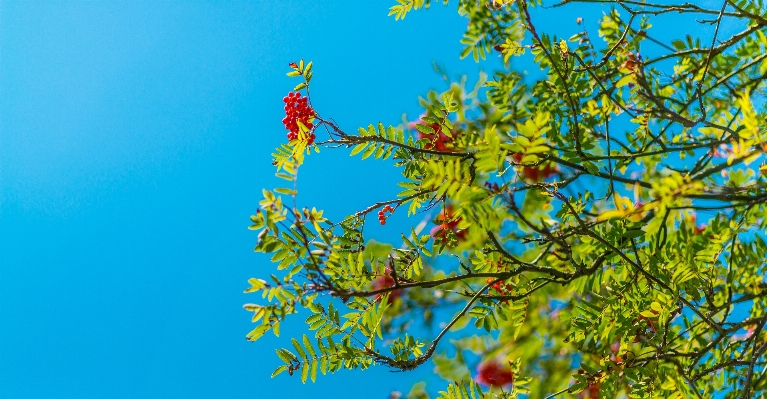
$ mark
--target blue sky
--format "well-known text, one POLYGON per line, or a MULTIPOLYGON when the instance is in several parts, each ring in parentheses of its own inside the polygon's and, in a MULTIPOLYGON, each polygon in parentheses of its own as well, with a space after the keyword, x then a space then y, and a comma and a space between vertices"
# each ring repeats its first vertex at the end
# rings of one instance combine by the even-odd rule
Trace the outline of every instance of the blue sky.
MULTIPOLYGON (((376 122, 399 124, 403 113, 418 116, 417 95, 444 87, 432 68, 432 60, 444 64, 453 75, 468 73, 471 82, 479 68, 470 60, 458 61, 460 36, 467 23, 450 6, 412 14, 403 23, 386 16, 391 0, 350 1, 64 2, 7 1, 0 4, 0 340, 0 396, 12 398, 265 397, 266 393, 331 398, 386 397, 391 390, 408 391, 414 382, 430 377, 430 364, 410 373, 390 373, 385 368, 321 377, 314 386, 283 375, 271 380, 268 375, 280 364, 272 349, 289 345, 287 337, 303 328, 299 318, 284 326, 282 340, 269 335, 253 345, 244 336, 253 326, 241 304, 260 299, 241 294, 249 278, 272 272, 268 259, 251 252, 257 237, 246 229, 264 188, 278 186, 270 160, 271 150, 285 140, 282 99, 296 82, 284 76, 289 62, 303 58, 314 61, 313 105, 348 130, 376 122)), ((301 170, 299 190, 302 204, 323 209, 335 219, 397 192, 396 171, 382 163, 353 161, 343 152, 324 151, 301 170)), ((564 27, 565 38, 578 31, 574 15, 562 14, 564 21, 544 20, 541 25, 564 27)), ((374 233, 392 240, 399 233, 390 224, 374 233)))

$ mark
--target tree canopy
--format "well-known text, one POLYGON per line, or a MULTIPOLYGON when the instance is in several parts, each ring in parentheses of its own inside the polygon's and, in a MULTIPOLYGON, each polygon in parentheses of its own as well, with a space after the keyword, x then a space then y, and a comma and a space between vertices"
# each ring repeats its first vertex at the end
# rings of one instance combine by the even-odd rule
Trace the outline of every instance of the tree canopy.
MULTIPOLYGON (((357 129, 336 125, 329 110, 312 108, 310 90, 314 72, 312 62, 294 61, 287 70, 299 83, 284 100, 288 138, 273 154, 278 177, 286 180, 286 187, 266 191, 250 228, 259 232, 256 251, 271 254, 276 274, 250 279, 246 292, 261 292, 263 300, 245 306, 258 326, 246 336, 253 342, 270 331, 278 335, 284 319, 300 313, 313 333, 298 336, 276 354, 283 363, 272 376, 286 372, 305 382, 328 372, 381 366, 408 371, 430 361, 445 382, 439 398, 594 397, 708 397, 749 398, 767 394, 767 280, 765 240, 767 185, 764 79, 767 72, 767 11, 762 1, 726 0, 712 9, 690 3, 652 3, 628 0, 603 2, 604 12, 600 21, 577 21, 582 30, 565 39, 537 28, 536 21, 552 7, 576 8, 587 0, 545 4, 539 0, 456 0, 458 12, 468 19, 462 55, 481 63, 489 57, 502 56, 502 67, 467 88, 466 80, 452 83, 445 92, 430 91, 421 100, 423 116, 399 127, 374 123, 357 129), (328 220, 320 209, 298 206, 298 167, 311 167, 310 154, 323 148, 373 161, 391 160, 401 173, 399 195, 350 211, 346 219, 328 220), (653 34, 652 20, 669 13, 698 22, 701 37, 688 35, 669 41, 653 34), (367 223, 384 223, 394 213, 406 213, 413 222, 396 243, 379 243, 364 233, 367 223), (517 66, 526 62, 543 72, 537 77, 524 74, 517 66), (430 337, 416 319, 440 326, 430 337), (724 36, 724 22, 740 30, 724 36), (426 216, 432 218, 430 227, 417 223, 426 216)), ((389 13, 397 20, 432 4, 427 0, 398 0, 389 13)), ((429 397, 420 384, 407 394, 410 399, 429 397)))

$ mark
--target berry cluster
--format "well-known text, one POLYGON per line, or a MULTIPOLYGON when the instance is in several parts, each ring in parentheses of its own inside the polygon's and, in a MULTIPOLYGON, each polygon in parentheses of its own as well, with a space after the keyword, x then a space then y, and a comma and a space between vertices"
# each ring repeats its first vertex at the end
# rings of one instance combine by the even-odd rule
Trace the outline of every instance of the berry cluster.
MULTIPOLYGON (((514 285, 510 282, 497 281, 497 282, 491 285, 490 289, 496 292, 497 295, 504 296, 511 296, 514 289, 514 285)), ((492 282, 495 279, 491 278, 487 278, 486 281, 488 283, 492 282)), ((508 305, 508 299, 502 302, 508 305)))
MULTIPOLYGON (((626 59, 620 66, 620 68, 629 73, 635 73, 637 70, 642 68, 642 56, 638 54, 634 54, 633 52, 628 52, 626 55, 626 59)), ((629 89, 635 87, 635 83, 631 81, 628 85, 629 89)))
MULTIPOLYGON (((311 131, 313 127, 313 120, 316 112, 309 106, 307 97, 302 97, 300 93, 296 92, 290 92, 287 96, 282 99, 285 105, 286 116, 282 121, 286 128, 290 132, 286 135, 290 141, 297 140, 299 131, 299 121, 311 131)), ((316 137, 315 134, 311 133, 308 140, 308 144, 311 145, 316 137)))
POLYGON ((389 214, 393 213, 395 209, 389 205, 386 205, 383 209, 378 212, 378 218, 381 225, 385 225, 387 216, 386 217, 386 212, 389 212, 389 214))
POLYGON ((476 382, 485 386, 500 387, 511 385, 514 381, 514 373, 508 366, 504 365, 497 360, 493 359, 493 360, 483 362, 478 365, 477 370, 477 375, 475 379, 476 382))
POLYGON ((600 397, 599 392, 601 388, 601 382, 595 381, 590 381, 588 387, 584 390, 578 393, 578 399, 597 399, 600 397))
MULTIPOLYGON (((393 287, 395 286, 395 282, 394 278, 390 275, 391 271, 387 265, 385 270, 385 274, 380 276, 372 282, 372 289, 376 291, 387 288, 393 287)), ((396 289, 389 291, 387 302, 388 304, 392 304, 398 298, 403 295, 402 289, 396 289)), ((383 295, 381 294, 376 294, 376 300, 379 300, 383 295)))
POLYGON ((626 59, 621 65, 621 67, 633 72, 637 69, 638 66, 641 66, 642 60, 642 56, 639 54, 635 54, 632 52, 628 52, 626 55, 626 59))
POLYGON ((467 233, 466 229, 461 230, 457 229, 459 224, 463 218, 454 216, 452 206, 447 206, 436 218, 434 223, 438 225, 431 230, 431 236, 435 238, 435 241, 451 246, 452 246, 458 242, 466 240, 467 233), (448 231, 452 231, 454 233, 448 233, 448 231))
POLYGON ((420 119, 409 124, 410 128, 416 129, 417 138, 420 139, 427 138, 430 142, 424 145, 424 149, 432 149, 440 151, 451 152, 450 146, 452 139, 442 132, 442 128, 439 124, 433 123, 427 123, 420 119), (428 126, 434 130, 434 134, 425 133, 418 131, 416 127, 418 125, 428 126))

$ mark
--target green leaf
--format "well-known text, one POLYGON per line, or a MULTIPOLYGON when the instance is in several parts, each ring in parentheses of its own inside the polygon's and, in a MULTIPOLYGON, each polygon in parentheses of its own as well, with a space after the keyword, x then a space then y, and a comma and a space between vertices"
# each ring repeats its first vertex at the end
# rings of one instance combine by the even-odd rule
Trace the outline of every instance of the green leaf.
POLYGON ((365 149, 361 158, 363 160, 369 157, 375 152, 376 148, 376 144, 373 144, 365 149))
POLYGON ((308 376, 309 371, 308 362, 306 361, 304 361, 301 366, 301 382, 305 384, 308 376))
POLYGON ((432 127, 425 124, 420 123, 415 125, 416 129, 422 133, 432 135, 436 132, 435 131, 432 127))
POLYGON ((588 161, 584 161, 580 164, 588 171, 589 174, 595 175, 599 173, 599 168, 593 163, 588 161))
POLYGON ((248 334, 246 338, 250 341, 253 342, 257 341, 260 338, 268 331, 272 328, 268 325, 262 325, 257 327, 249 333, 248 334))
POLYGON ((285 349, 277 349, 276 352, 278 356, 281 360, 287 364, 291 364, 292 362, 297 360, 296 356, 292 354, 292 353, 285 349))
POLYGON ((249 293, 256 292, 261 290, 265 287, 267 286, 267 282, 264 280, 253 278, 252 278, 247 281, 252 285, 243 292, 245 293, 249 293))
POLYGON ((288 195, 292 195, 290 196, 296 195, 296 192, 293 190, 289 188, 275 188, 274 191, 278 193, 288 195))
POLYGON ((614 85, 618 88, 628 85, 630 83, 636 83, 636 78, 634 74, 629 74, 624 76, 614 85))
POLYGON ((305 347, 309 354, 312 358, 316 357, 316 354, 314 349, 309 339, 306 334, 303 334, 303 342, 305 347))
POLYGON ((317 361, 313 361, 311 364, 311 381, 314 382, 316 381, 318 365, 318 363, 317 361))
POLYGON ((640 237, 645 235, 645 231, 638 229, 629 229, 631 230, 626 230, 623 235, 626 238, 630 239, 640 237))
POLYGON ((301 359, 307 360, 307 355, 303 349, 298 341, 294 338, 292 338, 292 341, 293 345, 301 359))
POLYGON ((573 393, 577 393, 582 391, 588 387, 588 383, 586 382, 578 382, 568 388, 568 392, 573 393))
POLYGON ((350 153, 350 156, 353 156, 364 150, 370 143, 368 142, 369 143, 364 143, 356 145, 350 153))
POLYGON ((286 365, 284 365, 279 367, 272 373, 271 378, 273 378, 275 377, 281 373, 288 370, 290 368, 286 365))

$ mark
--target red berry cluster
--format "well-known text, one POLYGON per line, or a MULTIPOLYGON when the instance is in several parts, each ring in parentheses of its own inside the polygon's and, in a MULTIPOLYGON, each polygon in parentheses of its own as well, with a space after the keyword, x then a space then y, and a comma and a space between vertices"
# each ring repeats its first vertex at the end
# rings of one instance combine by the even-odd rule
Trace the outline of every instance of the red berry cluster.
POLYGON ((443 133, 441 127, 435 124, 429 124, 428 126, 432 127, 436 132, 433 134, 429 134, 418 131, 417 134, 418 139, 425 138, 429 139, 431 143, 427 143, 424 147, 426 149, 433 149, 441 151, 445 151, 449 152, 448 145, 452 139, 443 133))
POLYGON ((431 236, 438 242, 447 243, 447 237, 448 235, 447 230, 452 230, 457 238, 458 241, 464 241, 468 233, 466 229, 460 230, 457 227, 463 218, 452 215, 454 212, 452 206, 448 205, 436 218, 434 223, 438 225, 431 230, 431 236))
POLYGON ((601 382, 594 381, 590 381, 588 386, 585 390, 578 393, 578 399, 597 399, 600 397, 599 392, 601 388, 601 382))
MULTIPOLYGON (((504 296, 511 296, 514 289, 513 283, 499 281, 491 285, 490 289, 496 291, 497 295, 504 296)), ((487 278, 486 281, 488 283, 492 282, 495 279, 491 278, 487 278)), ((505 300, 504 303, 508 305, 509 300, 505 300)))
POLYGON ((641 66, 642 56, 638 54, 634 54, 633 52, 628 52, 626 55, 626 60, 620 66, 627 69, 631 72, 634 72, 637 66, 641 66))
MULTIPOLYGON (((372 282, 372 286, 373 290, 379 290, 395 286, 395 281, 391 275, 390 276, 391 271, 387 266, 385 273, 372 282)), ((402 295, 402 289, 396 289, 389 292, 387 303, 391 304, 398 298, 402 295)), ((379 300, 381 298, 382 294, 376 294, 376 300, 379 300)))
POLYGON ((381 225, 385 225, 387 216, 386 217, 386 212, 393 213, 395 209, 389 205, 386 205, 383 209, 378 212, 378 218, 381 224, 381 225))
POLYGON ((475 381, 485 386, 501 387, 511 385, 514 381, 514 372, 506 365, 504 365, 497 360, 494 359, 480 363, 477 368, 477 376, 475 377, 475 381))
POLYGON ((430 142, 424 145, 424 149, 432 149, 440 151, 450 152, 452 151, 449 147, 453 139, 444 134, 440 125, 432 123, 426 123, 420 119, 409 124, 410 128, 416 129, 416 134, 418 139, 428 138, 430 142), (416 128, 417 125, 423 125, 428 126, 434 130, 434 134, 423 133, 416 128))
MULTIPOLYGON (((299 128, 298 123, 299 121, 307 127, 310 131, 313 127, 312 121, 315 115, 314 110, 309 106, 307 97, 302 97, 300 93, 296 92, 290 92, 287 96, 282 99, 285 105, 286 116, 282 121, 286 128, 289 132, 287 136, 290 141, 298 139, 299 128)), ((316 137, 313 133, 309 135, 308 143, 310 146, 316 137)))

